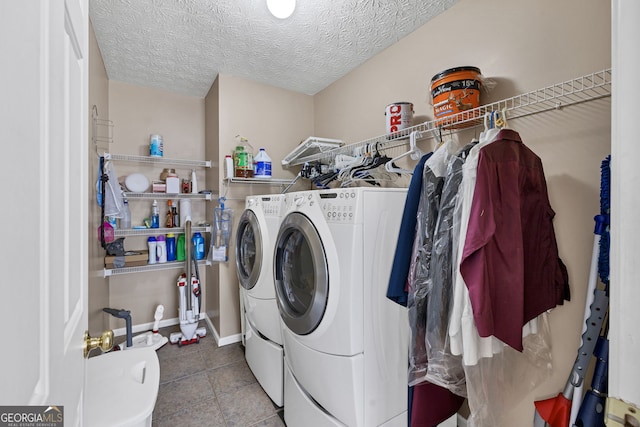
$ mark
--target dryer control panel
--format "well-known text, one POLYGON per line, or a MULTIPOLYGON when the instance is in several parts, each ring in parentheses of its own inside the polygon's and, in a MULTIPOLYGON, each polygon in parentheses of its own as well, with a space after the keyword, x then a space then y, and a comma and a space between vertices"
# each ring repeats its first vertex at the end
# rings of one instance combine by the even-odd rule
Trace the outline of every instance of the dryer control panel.
POLYGON ((340 189, 340 190, 321 192, 319 193, 320 203, 324 216, 328 222, 347 223, 351 223, 355 222, 356 216, 356 208, 357 204, 356 199, 358 193, 349 189, 340 189))

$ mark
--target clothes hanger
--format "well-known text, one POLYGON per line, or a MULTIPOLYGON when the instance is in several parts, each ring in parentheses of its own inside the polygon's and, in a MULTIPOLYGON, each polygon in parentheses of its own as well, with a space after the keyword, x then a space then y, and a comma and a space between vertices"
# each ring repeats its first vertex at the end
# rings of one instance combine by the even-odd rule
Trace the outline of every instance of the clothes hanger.
POLYGON ((388 172, 399 173, 413 174, 413 170, 404 169, 394 166, 394 163, 401 159, 409 156, 413 160, 418 160, 426 154, 416 146, 417 139, 422 137, 422 132, 418 131, 412 131, 409 138, 410 143, 410 147, 408 151, 390 160, 385 164, 385 168, 388 172))
POLYGON ((496 119, 495 124, 497 128, 503 129, 508 128, 507 117, 507 111, 505 107, 501 111, 497 112, 498 116, 496 119))

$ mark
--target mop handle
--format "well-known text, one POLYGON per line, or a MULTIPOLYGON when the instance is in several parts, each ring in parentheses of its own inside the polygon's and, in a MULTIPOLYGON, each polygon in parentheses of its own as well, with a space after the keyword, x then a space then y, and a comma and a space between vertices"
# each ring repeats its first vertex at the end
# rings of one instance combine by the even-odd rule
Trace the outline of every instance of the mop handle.
POLYGON ((184 226, 185 230, 185 253, 186 275, 186 280, 187 284, 186 293, 189 297, 186 298, 186 311, 193 311, 192 303, 190 295, 192 294, 193 290, 191 279, 191 254, 192 250, 191 229, 192 224, 189 217, 185 222, 184 226))
POLYGON ((609 298, 605 290, 597 289, 594 292, 594 299, 591 308, 590 315, 587 321, 587 326, 586 330, 582 336, 582 344, 579 349, 577 357, 572 370, 572 374, 569 380, 574 387, 579 387, 583 382, 585 373, 588 367, 598 339, 600 335, 603 323, 607 313, 609 298))

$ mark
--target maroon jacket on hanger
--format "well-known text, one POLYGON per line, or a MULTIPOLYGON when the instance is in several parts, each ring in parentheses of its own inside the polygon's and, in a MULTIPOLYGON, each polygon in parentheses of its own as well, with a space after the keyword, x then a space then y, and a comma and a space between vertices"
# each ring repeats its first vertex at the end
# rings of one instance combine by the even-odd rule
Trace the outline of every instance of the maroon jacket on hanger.
POLYGON ((493 335, 515 349, 522 351, 522 328, 529 320, 569 299, 567 270, 559 257, 553 223, 555 213, 549 203, 545 178, 540 158, 523 144, 518 132, 508 129, 502 129, 493 143, 481 149, 478 158, 477 177, 471 209, 467 234, 460 266, 460 271, 467 285, 476 325, 480 336, 485 337, 493 335))

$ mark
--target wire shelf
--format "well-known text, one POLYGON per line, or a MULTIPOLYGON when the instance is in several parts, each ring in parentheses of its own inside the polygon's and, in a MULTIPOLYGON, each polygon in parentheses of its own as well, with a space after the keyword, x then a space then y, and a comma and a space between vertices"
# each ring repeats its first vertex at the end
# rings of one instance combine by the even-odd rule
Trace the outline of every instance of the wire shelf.
POLYGON ((252 184, 277 185, 281 186, 290 184, 294 178, 289 179, 269 178, 249 178, 233 177, 223 179, 228 183, 252 184))
POLYGON ((610 68, 597 72, 488 104, 444 118, 425 122, 402 130, 391 135, 383 135, 350 144, 324 152, 297 159, 296 164, 302 164, 306 162, 321 161, 326 164, 334 159, 337 154, 344 154, 353 155, 357 150, 368 145, 376 145, 380 148, 393 148, 408 144, 410 134, 415 131, 423 133, 421 139, 434 138, 441 130, 458 131, 482 124, 483 118, 487 113, 506 110, 509 120, 557 109, 611 96, 611 83, 612 73, 610 68))
MULTIPOLYGON (((177 261, 175 262, 158 263, 149 265, 132 267, 127 267, 108 269, 105 268, 103 271, 104 277, 107 277, 117 275, 127 274, 143 272, 167 270, 180 269, 185 267, 185 261, 177 261)), ((211 265, 211 263, 207 260, 199 260, 197 265, 211 265)))
POLYGON ((158 164, 193 167, 204 167, 211 168, 211 161, 207 160, 174 159, 161 157, 118 154, 104 153, 104 157, 108 160, 123 161, 152 164, 158 164))
MULTIPOLYGON (((117 237, 146 236, 165 235, 170 233, 177 234, 185 234, 184 227, 174 227, 172 228, 155 228, 133 229, 123 229, 119 228, 114 230, 114 236, 117 237)), ((209 226, 192 226, 192 232, 211 232, 211 227, 209 226)))
POLYGON ((178 199, 185 199, 208 200, 212 200, 213 193, 204 194, 200 193, 192 194, 194 193, 146 193, 124 192, 126 199, 155 199, 159 200, 178 199))

